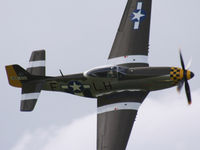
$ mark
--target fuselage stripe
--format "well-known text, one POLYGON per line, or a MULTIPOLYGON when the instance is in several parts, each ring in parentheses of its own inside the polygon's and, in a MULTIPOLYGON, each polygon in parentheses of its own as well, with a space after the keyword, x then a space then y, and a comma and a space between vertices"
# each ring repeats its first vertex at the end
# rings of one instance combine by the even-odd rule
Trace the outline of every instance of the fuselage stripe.
POLYGON ((112 111, 125 110, 138 110, 141 104, 142 103, 134 102, 122 102, 124 103, 119 103, 111 104, 103 106, 97 108, 97 113, 99 114, 112 111))
POLYGON ((108 64, 116 65, 120 64, 133 63, 143 63, 148 64, 148 56, 144 55, 127 55, 129 56, 124 56, 120 57, 112 58, 107 61, 108 64))

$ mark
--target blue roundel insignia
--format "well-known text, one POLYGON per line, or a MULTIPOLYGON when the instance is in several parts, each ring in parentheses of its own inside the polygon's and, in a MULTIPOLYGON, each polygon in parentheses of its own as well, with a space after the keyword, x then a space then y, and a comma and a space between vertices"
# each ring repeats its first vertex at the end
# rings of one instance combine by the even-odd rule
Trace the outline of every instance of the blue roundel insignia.
POLYGON ((131 15, 131 20, 133 23, 136 22, 140 22, 144 20, 146 15, 146 12, 143 10, 134 10, 131 15))
POLYGON ((133 29, 136 30, 134 29, 139 29, 140 23, 140 22, 144 20, 146 16, 146 12, 142 9, 142 2, 138 2, 137 5, 137 9, 132 12, 130 16, 130 18, 134 25, 133 29))
POLYGON ((68 83, 68 88, 71 92, 76 93, 81 93, 84 89, 82 84, 78 81, 71 81, 69 82, 68 83))

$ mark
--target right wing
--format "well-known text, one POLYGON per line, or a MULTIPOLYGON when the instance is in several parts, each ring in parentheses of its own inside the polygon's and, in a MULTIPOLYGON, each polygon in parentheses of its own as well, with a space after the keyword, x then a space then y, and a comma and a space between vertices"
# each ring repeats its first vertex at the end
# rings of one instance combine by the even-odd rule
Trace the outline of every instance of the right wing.
POLYGON ((125 150, 132 128, 134 122, 137 114, 138 109, 141 104, 149 92, 143 91, 133 91, 135 92, 128 91, 124 91, 126 92, 115 93, 107 95, 100 97, 98 97, 98 105, 97 126, 97 150, 125 150))

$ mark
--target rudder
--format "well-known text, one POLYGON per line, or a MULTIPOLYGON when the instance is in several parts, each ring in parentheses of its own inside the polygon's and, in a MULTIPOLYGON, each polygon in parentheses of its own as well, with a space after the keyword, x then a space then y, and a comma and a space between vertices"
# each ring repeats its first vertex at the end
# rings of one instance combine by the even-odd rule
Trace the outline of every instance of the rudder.
POLYGON ((25 70, 20 66, 18 65, 9 65, 5 67, 6 69, 8 80, 10 85, 16 87, 22 87, 22 85, 23 83, 31 78, 31 75, 25 70))

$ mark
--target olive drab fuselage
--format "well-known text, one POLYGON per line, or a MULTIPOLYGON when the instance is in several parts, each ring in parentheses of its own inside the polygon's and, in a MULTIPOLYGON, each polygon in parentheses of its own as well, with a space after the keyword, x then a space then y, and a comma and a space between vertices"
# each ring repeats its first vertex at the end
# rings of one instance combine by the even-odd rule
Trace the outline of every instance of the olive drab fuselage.
MULTIPOLYGON (((134 68, 118 66, 110 66, 106 67, 95 68, 85 72, 82 74, 63 76, 52 78, 46 79, 46 83, 43 90, 56 91, 60 91, 69 93, 81 96, 94 98, 114 92, 129 91, 152 91, 159 90, 175 86, 183 77, 183 73, 182 69, 175 67, 140 67, 134 68)), ((188 79, 190 79, 190 71, 188 71, 188 79)))

